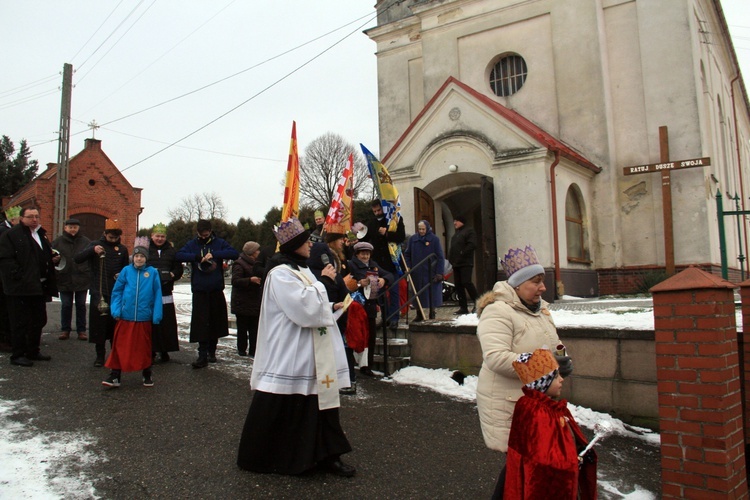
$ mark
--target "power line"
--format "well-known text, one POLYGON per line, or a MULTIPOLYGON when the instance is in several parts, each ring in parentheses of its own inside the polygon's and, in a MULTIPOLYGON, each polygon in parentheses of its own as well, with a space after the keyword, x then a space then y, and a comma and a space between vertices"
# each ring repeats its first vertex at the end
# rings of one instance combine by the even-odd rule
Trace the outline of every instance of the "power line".
POLYGON ((50 81, 55 80, 59 77, 59 74, 55 74, 40 79, 35 81, 24 84, 4 91, 0 91, 0 96, 7 95, 12 95, 21 91, 38 86, 50 81))
POLYGON ((363 24, 334 43, 299 66, 239 104, 222 114, 190 133, 141 160, 121 170, 123 172, 132 168, 163 152, 211 125, 226 116, 238 109, 284 80, 290 76, 303 68, 324 54, 352 35, 357 32, 371 21, 377 17, 377 13, 363 24))
POLYGON ((128 14, 111 32, 100 44, 78 67, 78 71, 90 60, 115 33, 140 6, 144 0, 140 0, 138 3, 128 14))
POLYGON ((43 97, 53 94, 57 93, 60 89, 56 88, 54 89, 45 91, 13 101, 0 105, 0 110, 10 108, 20 104, 24 104, 43 97))
POLYGON ((106 23, 123 2, 125 0, 120 0, 120 1, 94 32, 89 38, 73 56, 70 60, 72 62, 85 47, 94 37, 101 29, 106 23))
POLYGON ((79 78, 77 83, 79 83, 89 74, 93 71, 96 67, 118 44, 153 6, 156 2, 156 0, 152 0, 152 2, 146 9, 127 29, 110 47, 97 61, 91 69, 87 73, 83 75, 79 78))
MULTIPOLYGON (((196 151, 221 155, 226 156, 273 162, 285 163, 289 160, 287 158, 281 159, 264 158, 225 152, 193 147, 187 146, 177 145, 174 147, 196 151)), ((150 142, 162 144, 170 144, 169 142, 156 140, 151 138, 148 138, 115 130, 107 127, 100 126, 99 128, 122 135, 150 142)))
POLYGON ((125 82, 119 87, 81 114, 85 115, 115 94, 150 68, 159 61, 192 36, 238 0, 233 0, 221 9, 199 26, 179 41, 169 49, 153 61, 141 71, 125 82))
MULTIPOLYGON (((340 30, 366 17, 371 16, 371 14, 367 14, 305 42, 242 70, 203 86, 193 90, 153 105, 143 109, 104 123, 103 125, 108 125, 137 115, 143 113, 175 101, 206 89, 242 74, 288 54, 340 30)), ((373 19, 371 17, 365 24, 373 19)))

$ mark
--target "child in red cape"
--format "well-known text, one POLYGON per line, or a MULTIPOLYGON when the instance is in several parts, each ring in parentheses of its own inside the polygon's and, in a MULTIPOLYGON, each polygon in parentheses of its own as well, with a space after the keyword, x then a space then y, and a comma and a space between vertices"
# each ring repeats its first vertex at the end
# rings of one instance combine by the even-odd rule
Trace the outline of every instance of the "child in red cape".
POLYGON ((566 400, 556 400, 561 395, 563 379, 559 374, 559 367, 552 352, 546 349, 538 349, 531 353, 523 353, 512 364, 524 385, 524 394, 516 404, 512 419, 506 463, 506 475, 504 491, 504 498, 511 499, 597 499, 596 466, 597 457, 592 448, 579 460, 578 453, 587 445, 587 440, 568 409, 566 400))

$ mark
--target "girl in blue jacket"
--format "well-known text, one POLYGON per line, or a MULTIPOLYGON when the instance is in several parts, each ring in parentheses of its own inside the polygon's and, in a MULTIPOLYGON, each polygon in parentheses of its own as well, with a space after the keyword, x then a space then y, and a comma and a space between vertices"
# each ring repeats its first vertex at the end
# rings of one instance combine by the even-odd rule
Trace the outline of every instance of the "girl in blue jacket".
POLYGON ((110 309, 112 317, 117 320, 112 345, 112 350, 105 366, 111 369, 110 376, 101 383, 108 388, 120 387, 120 373, 142 370, 144 387, 153 387, 151 364, 152 366, 151 336, 152 324, 159 324, 162 318, 162 303, 161 286, 158 269, 146 265, 149 242, 148 237, 137 237, 134 245, 133 262, 120 272, 112 292, 110 309))

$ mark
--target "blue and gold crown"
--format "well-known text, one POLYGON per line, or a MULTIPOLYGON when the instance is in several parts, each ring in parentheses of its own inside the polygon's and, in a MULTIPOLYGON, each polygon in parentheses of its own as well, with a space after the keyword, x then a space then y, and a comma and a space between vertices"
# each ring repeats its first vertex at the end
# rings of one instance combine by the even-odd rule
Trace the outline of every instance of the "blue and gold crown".
POLYGON ((273 231, 276 238, 280 245, 283 245, 306 231, 306 230, 297 218, 291 217, 286 221, 281 223, 277 226, 274 226, 273 231))

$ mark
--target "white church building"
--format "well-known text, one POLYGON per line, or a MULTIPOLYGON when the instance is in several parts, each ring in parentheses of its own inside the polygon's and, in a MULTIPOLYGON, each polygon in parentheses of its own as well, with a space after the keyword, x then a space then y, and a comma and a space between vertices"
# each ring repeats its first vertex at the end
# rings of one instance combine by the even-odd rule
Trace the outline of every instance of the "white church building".
POLYGON ((414 233, 417 221, 428 219, 448 251, 455 216, 464 215, 479 237, 474 280, 481 292, 503 277, 498 262, 510 247, 533 246, 548 272, 548 299, 563 295, 590 296, 632 292, 655 274, 677 272, 691 265, 719 275, 724 261, 730 281, 742 282, 748 246, 746 217, 718 213, 716 194, 722 194, 724 211, 750 209, 750 103, 719 0, 379 0, 377 26, 365 32, 377 44, 380 155, 400 193, 407 232, 414 233))

